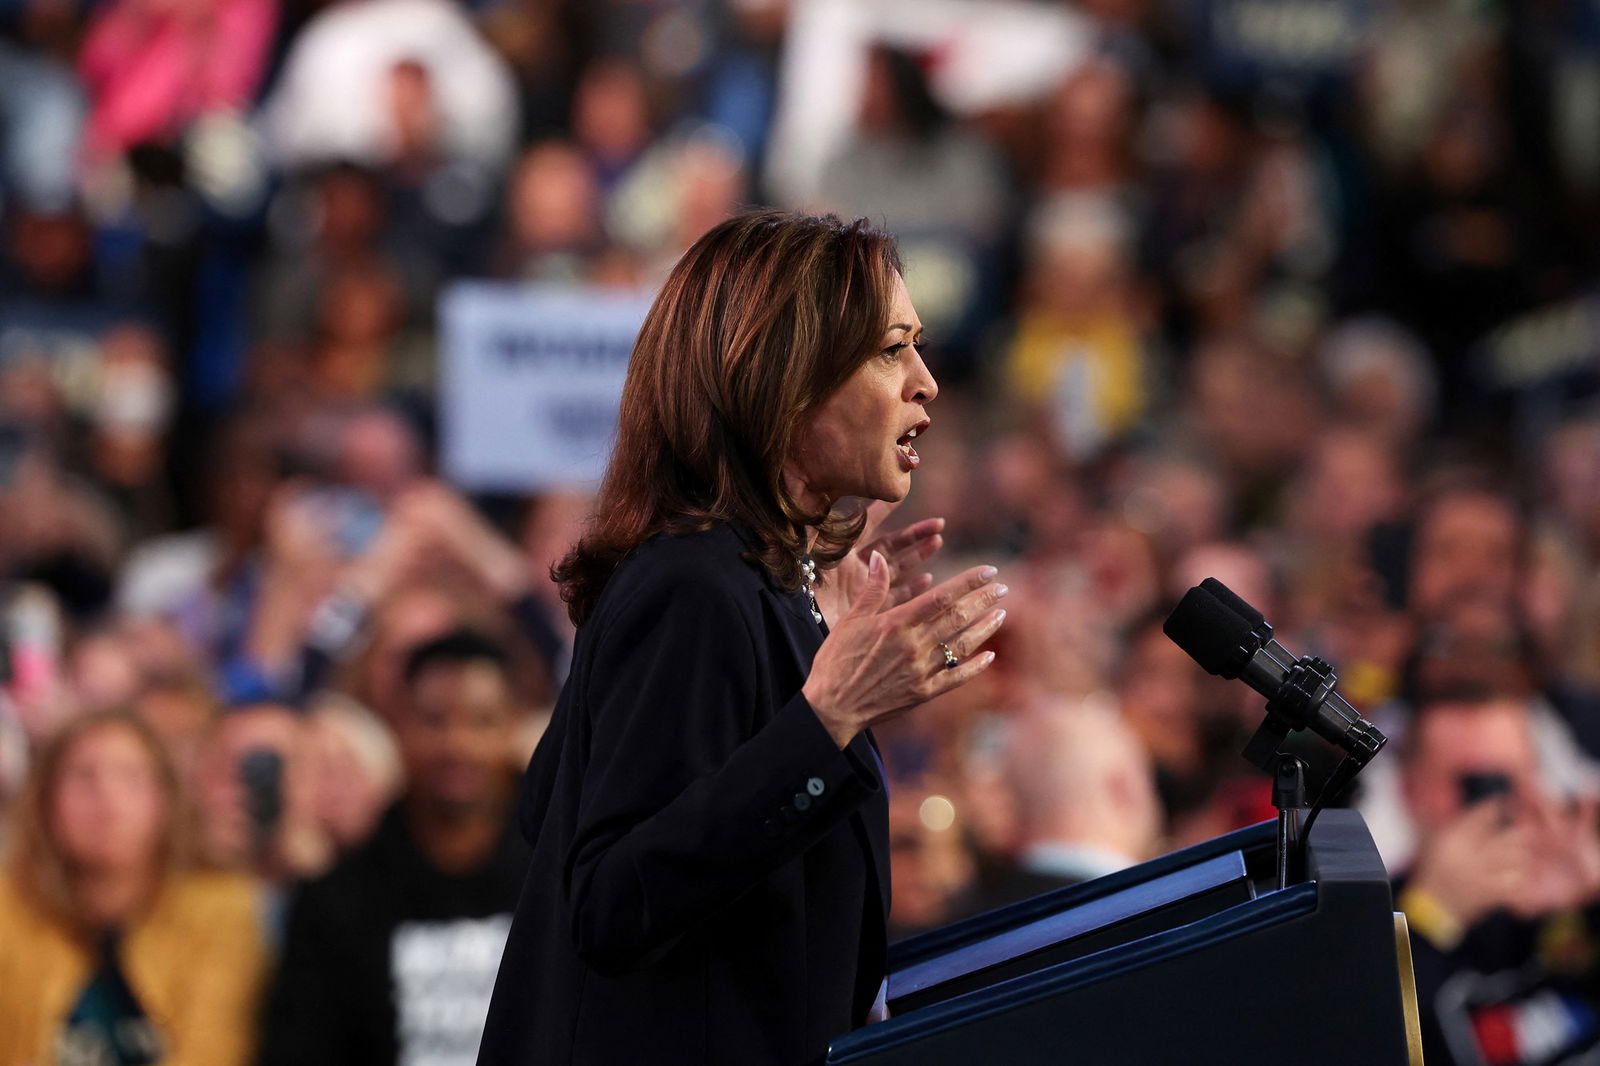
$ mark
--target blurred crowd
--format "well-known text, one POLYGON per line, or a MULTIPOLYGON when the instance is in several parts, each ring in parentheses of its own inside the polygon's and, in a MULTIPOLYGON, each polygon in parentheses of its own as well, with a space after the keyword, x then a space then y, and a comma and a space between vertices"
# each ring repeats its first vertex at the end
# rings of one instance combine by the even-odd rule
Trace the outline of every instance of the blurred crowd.
POLYGON ((648 290, 706 227, 755 203, 869 216, 897 233, 941 388, 914 493, 894 519, 947 518, 940 573, 990 561, 1013 589, 995 669, 881 736, 891 780, 895 928, 903 935, 1271 817, 1267 781, 1238 755, 1263 710, 1245 687, 1206 676, 1160 630, 1185 588, 1214 575, 1266 614, 1289 647, 1336 663, 1343 691, 1394 739, 1343 802, 1363 809, 1411 920, 1430 1063, 1566 1063, 1600 1043, 1600 191, 1600 14, 1582 1, 1326 0, 0 0, 0 843, 0 1064, 470 1063, 524 858, 510 797, 562 678, 571 632, 547 574, 585 520, 583 492, 477 495, 437 472, 438 297, 461 278, 648 290))

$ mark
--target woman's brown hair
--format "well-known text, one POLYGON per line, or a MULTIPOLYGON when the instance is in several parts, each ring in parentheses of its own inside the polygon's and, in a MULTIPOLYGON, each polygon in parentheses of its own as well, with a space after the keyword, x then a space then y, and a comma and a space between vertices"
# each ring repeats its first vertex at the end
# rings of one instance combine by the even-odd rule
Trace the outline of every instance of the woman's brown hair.
POLYGON ((781 587, 798 588, 807 526, 819 527, 811 553, 823 568, 843 557, 859 534, 864 520, 806 512, 784 481, 783 466, 803 418, 839 388, 877 347, 887 324, 899 258, 893 238, 865 221, 761 211, 733 218, 709 230, 678 261, 650 309, 634 346, 623 390, 616 444, 586 533, 553 571, 574 624, 584 625, 613 570, 634 548, 657 532, 689 533, 729 519, 748 525, 762 546, 754 554, 781 587))
POLYGON ((85 923, 74 899, 69 863, 56 840, 52 824, 54 804, 64 763, 73 748, 85 738, 99 731, 121 729, 133 735, 147 752, 166 806, 166 821, 153 857, 158 881, 187 865, 192 855, 192 828, 179 779, 162 741, 146 722, 130 711, 115 710, 84 715, 69 721, 42 745, 13 809, 6 872, 34 906, 72 930, 82 929, 85 923))

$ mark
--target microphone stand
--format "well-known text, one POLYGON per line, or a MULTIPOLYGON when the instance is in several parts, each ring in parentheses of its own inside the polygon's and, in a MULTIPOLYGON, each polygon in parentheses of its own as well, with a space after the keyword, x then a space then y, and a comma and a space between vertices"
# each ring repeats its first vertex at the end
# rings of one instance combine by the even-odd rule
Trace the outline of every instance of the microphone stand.
POLYGON ((1385 736, 1336 693, 1337 676, 1329 663, 1312 656, 1296 657, 1273 638, 1273 628, 1261 613, 1214 578, 1208 578, 1188 592, 1163 625, 1163 631, 1209 673, 1229 679, 1242 679, 1258 691, 1273 690, 1266 703, 1266 716, 1242 751, 1246 760, 1273 777, 1273 802, 1278 814, 1276 878, 1279 890, 1287 887, 1290 876, 1304 877, 1309 836, 1324 804, 1338 797, 1355 776, 1387 743, 1385 736), (1282 750, 1290 731, 1311 730, 1342 752, 1343 758, 1323 783, 1302 824, 1297 813, 1306 808, 1305 763, 1282 750))
MULTIPOLYGON (((1291 857, 1298 854, 1298 814, 1306 807, 1305 763, 1296 756, 1279 751, 1276 756, 1272 802, 1277 811, 1276 887, 1281 890, 1288 886, 1291 875, 1291 857)), ((1301 874, 1297 868, 1293 873, 1297 879, 1301 874)))
POLYGON ((1279 749, 1291 729, 1306 728, 1317 705, 1338 681, 1331 665, 1319 658, 1307 656, 1293 660, 1276 694, 1266 704, 1267 715, 1243 751, 1244 758, 1274 776, 1273 803, 1278 813, 1276 870, 1278 889, 1287 887, 1290 877, 1304 877, 1304 857, 1311 829, 1325 802, 1335 798, 1383 745, 1385 738, 1366 722, 1357 720, 1362 729, 1348 737, 1341 746, 1346 754, 1325 783, 1302 826, 1297 815, 1306 808, 1305 762, 1279 749))

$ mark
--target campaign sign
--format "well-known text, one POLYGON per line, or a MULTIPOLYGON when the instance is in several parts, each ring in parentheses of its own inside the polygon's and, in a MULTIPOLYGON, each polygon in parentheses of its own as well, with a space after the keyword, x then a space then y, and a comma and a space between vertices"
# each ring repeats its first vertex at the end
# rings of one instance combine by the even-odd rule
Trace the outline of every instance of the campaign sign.
POLYGON ((1372 0, 1188 0, 1180 8, 1207 74, 1215 85, 1234 90, 1253 90, 1269 85, 1317 93, 1343 91, 1351 79, 1377 19, 1378 7, 1372 0))
POLYGON ((473 491, 522 492, 594 487, 602 476, 612 445, 622 385, 633 343, 651 301, 648 294, 599 288, 472 281, 453 284, 440 299, 442 345, 440 399, 442 469, 453 482, 473 491))

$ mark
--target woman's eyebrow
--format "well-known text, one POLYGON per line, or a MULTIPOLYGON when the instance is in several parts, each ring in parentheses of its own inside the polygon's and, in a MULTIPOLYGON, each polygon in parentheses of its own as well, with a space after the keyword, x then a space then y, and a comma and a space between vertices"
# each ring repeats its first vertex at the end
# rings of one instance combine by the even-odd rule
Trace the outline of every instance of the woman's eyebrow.
POLYGON ((900 330, 907 332, 914 332, 921 329, 908 323, 895 323, 889 325, 885 330, 890 331, 900 330))

